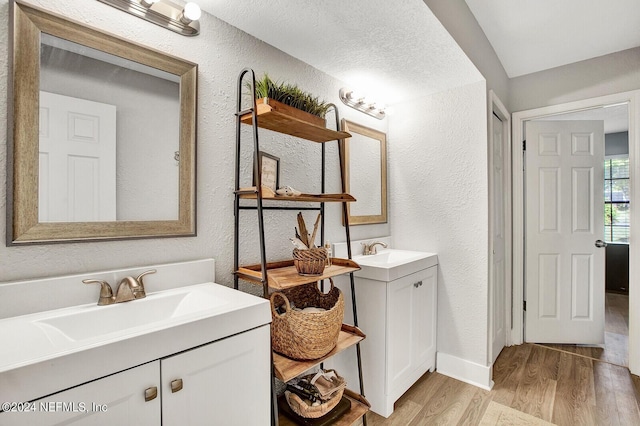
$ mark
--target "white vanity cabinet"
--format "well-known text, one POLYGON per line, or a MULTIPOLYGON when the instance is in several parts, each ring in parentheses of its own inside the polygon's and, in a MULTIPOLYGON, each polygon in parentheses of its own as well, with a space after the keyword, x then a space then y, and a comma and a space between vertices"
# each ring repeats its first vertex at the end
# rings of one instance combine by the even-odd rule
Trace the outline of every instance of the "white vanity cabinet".
POLYGON ((56 425, 60 424, 153 426, 166 425, 268 425, 270 421, 270 327, 266 325, 255 329, 145 364, 63 391, 21 406, 22 411, 26 409, 31 412, 11 412, 0 413, 0 425, 56 425))
POLYGON ((437 264, 425 269, 401 277, 388 282, 359 277, 355 279, 356 295, 359 301, 358 310, 359 326, 367 330, 367 337, 361 344, 364 380, 367 385, 365 389, 365 396, 371 404, 371 410, 387 418, 393 411, 394 402, 403 394, 427 371, 435 369, 436 350, 437 288, 437 264))

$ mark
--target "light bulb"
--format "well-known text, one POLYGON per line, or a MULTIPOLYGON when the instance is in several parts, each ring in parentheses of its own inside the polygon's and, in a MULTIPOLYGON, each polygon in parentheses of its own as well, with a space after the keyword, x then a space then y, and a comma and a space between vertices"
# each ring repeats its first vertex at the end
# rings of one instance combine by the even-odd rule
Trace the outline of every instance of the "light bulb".
POLYGON ((185 4, 182 14, 182 18, 183 22, 188 23, 198 20, 201 16, 201 9, 196 3, 190 2, 185 4))

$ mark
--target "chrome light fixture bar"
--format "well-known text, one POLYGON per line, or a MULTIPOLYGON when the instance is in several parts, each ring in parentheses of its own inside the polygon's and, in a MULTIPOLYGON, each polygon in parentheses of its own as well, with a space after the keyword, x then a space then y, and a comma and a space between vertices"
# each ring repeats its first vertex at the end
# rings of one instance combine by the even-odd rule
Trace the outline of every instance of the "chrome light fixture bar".
POLYGON ((190 2, 182 6, 167 0, 97 0, 103 3, 107 4, 116 8, 185 36, 195 36, 199 34, 200 28, 198 20, 201 15, 201 11, 198 5, 190 2))
POLYGON ((339 97, 343 103, 357 110, 381 120, 386 117, 385 109, 384 105, 377 104, 354 91, 347 88, 341 88, 339 92, 339 97))

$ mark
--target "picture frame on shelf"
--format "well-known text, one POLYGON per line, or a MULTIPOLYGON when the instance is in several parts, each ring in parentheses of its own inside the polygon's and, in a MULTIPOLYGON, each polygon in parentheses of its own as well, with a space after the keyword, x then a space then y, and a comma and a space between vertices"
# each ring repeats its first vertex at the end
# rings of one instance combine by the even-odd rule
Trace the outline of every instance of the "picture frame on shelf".
MULTIPOLYGON (((263 151, 259 151, 258 160, 258 170, 260 170, 260 179, 262 186, 265 186, 271 189, 275 192, 279 186, 280 162, 279 158, 263 151)), ((257 185, 257 178, 255 175, 255 167, 254 169, 253 185, 257 185)))

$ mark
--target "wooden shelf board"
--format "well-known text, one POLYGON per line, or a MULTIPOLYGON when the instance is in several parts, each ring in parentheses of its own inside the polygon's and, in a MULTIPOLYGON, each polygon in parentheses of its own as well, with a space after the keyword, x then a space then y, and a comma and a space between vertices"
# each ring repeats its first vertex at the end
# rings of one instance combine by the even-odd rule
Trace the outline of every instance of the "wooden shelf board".
MULTIPOLYGON (((370 405, 366 399, 360 395, 346 388, 343 395, 351 401, 351 409, 331 425, 334 426, 348 426, 352 425, 366 414, 370 410, 370 405)), ((280 426, 295 426, 297 423, 283 414, 279 414, 278 421, 280 426)))
MULTIPOLYGON (((282 196, 275 193, 274 191, 267 187, 263 186, 262 189, 262 200, 269 200, 295 202, 356 202, 355 198, 349 194, 344 193, 328 194, 310 194, 304 193, 298 196, 282 196)), ((237 193, 241 199, 257 199, 257 191, 255 185, 254 187, 242 188, 237 191, 237 193)))
MULTIPOLYGON (((315 282, 332 277, 356 271, 360 269, 359 265, 351 259, 332 258, 332 265, 325 268, 322 275, 314 276, 307 276, 299 275, 294 265, 293 260, 288 260, 279 262, 267 263, 267 269, 268 284, 271 289, 280 290, 291 288, 301 285, 315 282)), ((260 264, 246 266, 239 268, 235 275, 242 279, 257 284, 261 284, 262 276, 260 264)))
POLYGON ((358 328, 347 324, 343 324, 338 339, 336 346, 332 351, 323 357, 315 360, 304 361, 294 360, 275 352, 273 354, 275 374, 279 380, 286 382, 294 378, 340 352, 360 342, 365 338, 365 334, 358 328))
MULTIPOLYGON (((307 122, 301 119, 282 112, 268 104, 262 103, 257 105, 258 127, 264 128, 278 132, 306 139, 315 142, 325 142, 352 137, 348 132, 332 130, 322 126, 307 122)), ((241 123, 252 125, 252 114, 248 113, 241 116, 241 123)))

